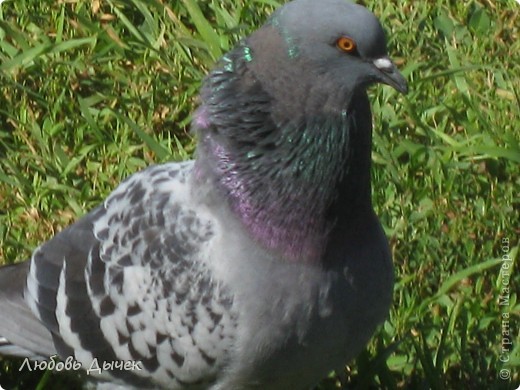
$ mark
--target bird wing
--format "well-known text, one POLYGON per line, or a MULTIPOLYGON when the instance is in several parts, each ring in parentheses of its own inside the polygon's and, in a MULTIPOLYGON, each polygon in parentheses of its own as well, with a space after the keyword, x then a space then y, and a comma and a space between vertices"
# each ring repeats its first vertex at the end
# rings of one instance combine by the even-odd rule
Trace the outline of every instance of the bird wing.
MULTIPOLYGON (((219 225, 204 207, 195 208, 191 195, 189 179, 193 165, 192 161, 154 166, 132 176, 122 183, 103 204, 35 250, 28 267, 17 272, 26 277, 25 300, 32 311, 51 333, 56 348, 62 359, 72 356, 86 368, 109 366, 113 361, 136 361, 135 370, 110 370, 101 374, 106 378, 113 377, 128 383, 147 385, 153 381, 170 387, 211 383, 224 363, 231 344, 235 318, 231 310, 232 298, 225 287, 214 281, 204 259, 219 225)), ((26 338, 37 321, 22 321, 15 332, 10 331, 4 338, 14 333, 26 338)), ((51 352, 48 335, 43 349, 22 343, 20 348, 33 350, 39 354, 51 352)), ((16 305, 7 310, 18 315, 16 305)))
POLYGON ((24 263, 5 266, 1 268, 0 275, 0 336, 0 355, 8 355, 22 357, 28 357, 39 360, 56 354, 56 350, 53 344, 51 335, 47 328, 39 321, 35 317, 33 313, 25 303, 23 294, 29 263, 24 261, 24 263), (19 331, 22 324, 25 330, 23 333, 19 331))

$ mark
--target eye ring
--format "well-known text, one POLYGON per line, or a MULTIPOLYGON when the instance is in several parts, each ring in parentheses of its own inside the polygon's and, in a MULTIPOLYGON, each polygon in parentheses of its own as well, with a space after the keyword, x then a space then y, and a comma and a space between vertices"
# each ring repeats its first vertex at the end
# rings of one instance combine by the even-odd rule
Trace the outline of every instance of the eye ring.
POLYGON ((351 38, 347 36, 342 36, 338 38, 336 42, 336 46, 342 51, 346 52, 347 53, 352 53, 356 51, 356 46, 357 48, 355 41, 351 38))

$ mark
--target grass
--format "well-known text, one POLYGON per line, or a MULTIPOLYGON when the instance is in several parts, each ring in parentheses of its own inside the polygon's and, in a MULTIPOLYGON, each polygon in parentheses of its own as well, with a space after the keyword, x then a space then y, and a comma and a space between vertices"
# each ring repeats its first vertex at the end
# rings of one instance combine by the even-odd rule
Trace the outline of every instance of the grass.
MULTIPOLYGON (((332 375, 319 388, 450 388, 515 389, 520 383, 520 305, 517 301, 520 278, 518 271, 520 124, 520 6, 514 0, 449 1, 369 1, 364 3, 378 15, 388 31, 390 52, 410 82, 410 93, 403 98, 386 86, 370 90, 375 124, 374 140, 373 201, 391 243, 397 279, 392 312, 365 351, 338 376, 332 375)), ((36 246, 101 202, 124 177, 152 163, 190 158, 195 145, 188 127, 201 79, 217 58, 243 36, 262 23, 277 3, 273 0, 178 1, 167 4, 157 0, 47 2, 31 0, 7 1, 0 5, 0 264, 25 260, 36 246)), ((18 371, 21 361, 5 359, 0 361, 0 385, 10 389, 71 387, 70 382, 77 379, 51 373, 18 371)))

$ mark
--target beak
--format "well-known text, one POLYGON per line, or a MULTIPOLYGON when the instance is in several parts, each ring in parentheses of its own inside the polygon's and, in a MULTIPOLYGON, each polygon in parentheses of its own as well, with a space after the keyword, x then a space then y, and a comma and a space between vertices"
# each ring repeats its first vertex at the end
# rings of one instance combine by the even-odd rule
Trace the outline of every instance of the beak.
POLYGON ((386 84, 391 86, 400 92, 406 94, 408 90, 407 81, 398 70, 395 65, 390 58, 386 57, 381 57, 373 61, 373 65, 379 70, 380 81, 386 84))

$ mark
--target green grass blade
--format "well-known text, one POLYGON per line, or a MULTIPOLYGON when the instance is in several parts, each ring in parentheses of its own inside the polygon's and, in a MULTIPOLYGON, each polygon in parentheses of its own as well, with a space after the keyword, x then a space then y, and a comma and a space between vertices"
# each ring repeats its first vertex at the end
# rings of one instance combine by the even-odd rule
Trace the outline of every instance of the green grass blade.
POLYGON ((213 58, 215 60, 221 57, 222 53, 219 35, 215 31, 210 23, 205 17, 200 8, 196 0, 182 0, 198 32, 202 38, 213 58))
POLYGON ((138 125, 129 118, 114 111, 113 110, 113 114, 121 121, 127 124, 145 143, 156 155, 158 159, 162 161, 167 159, 171 155, 169 151, 153 138, 142 130, 138 125))

